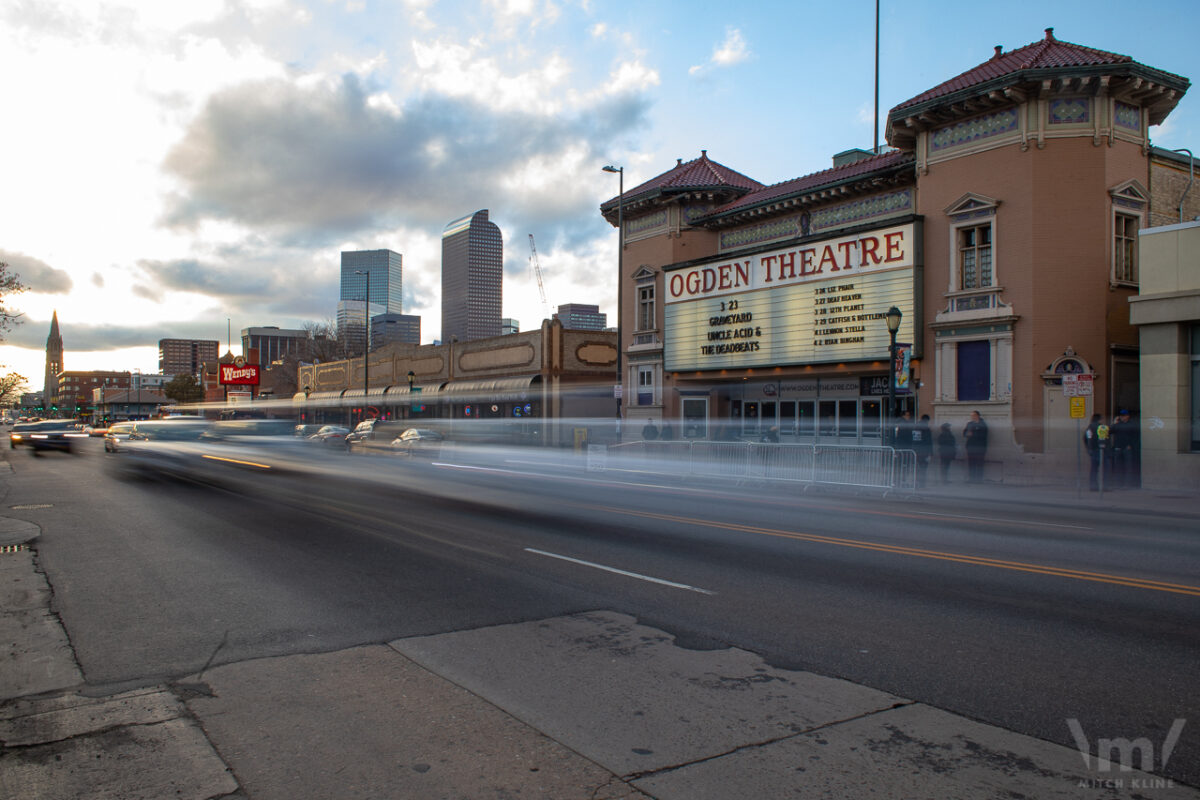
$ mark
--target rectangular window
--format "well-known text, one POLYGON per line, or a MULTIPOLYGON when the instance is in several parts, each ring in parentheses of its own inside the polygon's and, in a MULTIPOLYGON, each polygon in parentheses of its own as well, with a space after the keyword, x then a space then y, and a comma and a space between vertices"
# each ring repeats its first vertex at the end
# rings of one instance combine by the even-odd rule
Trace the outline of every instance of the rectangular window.
POLYGON ((1135 216, 1117 213, 1115 217, 1114 234, 1114 278, 1115 282, 1138 283, 1137 244, 1137 232, 1140 226, 1140 219, 1135 216))
POLYGON ((815 429, 815 405, 814 401, 798 401, 797 420, 797 435, 802 436, 813 436, 815 429))
POLYGON ((654 399, 654 367, 643 366, 638 368, 638 394, 637 392, 638 405, 643 406, 653 405, 654 399))
POLYGON ((990 399, 991 373, 991 344, 989 340, 959 342, 956 349, 957 385, 957 401, 985 401, 990 399))
POLYGON ((691 439, 698 438, 703 439, 707 437, 708 398, 685 398, 682 403, 682 409, 684 429, 684 436, 691 439))
POLYGON ((653 285, 638 287, 638 330, 656 330, 655 315, 655 289, 653 285))
POLYGON ((959 249, 959 289, 966 290, 988 287, 993 284, 992 269, 992 227, 990 223, 979 226, 958 229, 959 249))

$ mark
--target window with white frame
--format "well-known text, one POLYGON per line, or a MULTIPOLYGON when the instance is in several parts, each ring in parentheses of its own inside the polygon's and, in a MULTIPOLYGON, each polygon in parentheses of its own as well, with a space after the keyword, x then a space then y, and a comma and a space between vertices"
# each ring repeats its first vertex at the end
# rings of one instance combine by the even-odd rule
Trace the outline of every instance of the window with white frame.
POLYGON ((638 306, 637 331, 647 331, 656 329, 655 310, 655 286, 651 284, 638 286, 638 306))
POLYGON ((654 404, 655 384, 655 368, 652 366, 639 366, 637 370, 638 377, 637 400, 639 406, 648 406, 654 404))
POLYGON ((957 228, 958 252, 958 289, 969 290, 990 287, 993 283, 992 224, 990 220, 985 223, 957 228))
POLYGON ((1139 279, 1138 274, 1138 248, 1137 239, 1141 221, 1138 215, 1116 212, 1114 216, 1113 269, 1113 281, 1119 283, 1137 283, 1139 279))

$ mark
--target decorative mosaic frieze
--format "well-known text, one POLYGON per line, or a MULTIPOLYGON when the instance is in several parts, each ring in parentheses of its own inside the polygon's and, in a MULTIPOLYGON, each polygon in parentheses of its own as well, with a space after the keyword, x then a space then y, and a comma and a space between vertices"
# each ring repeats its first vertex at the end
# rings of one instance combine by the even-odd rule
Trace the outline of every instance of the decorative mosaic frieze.
POLYGON ((704 205, 691 205, 685 206, 682 210, 683 220, 689 224, 693 224, 696 220, 709 214, 716 207, 712 204, 704 205))
POLYGON ((1139 133, 1141 132, 1141 111, 1139 107, 1120 102, 1115 102, 1115 109, 1114 120, 1115 124, 1128 130, 1139 133))
POLYGON ((1086 123, 1090 121, 1090 101, 1088 97, 1058 98, 1049 102, 1049 113, 1048 124, 1053 125, 1086 123))
POLYGON ((800 235, 799 216, 791 216, 786 218, 770 221, 759 224, 722 233, 720 237, 720 250, 736 249, 742 247, 800 235))
POLYGON ((973 143, 995 136, 1004 134, 1017 130, 1019 122, 1019 115, 1016 108, 1010 108, 995 113, 974 118, 936 131, 931 137, 931 149, 937 151, 973 143))
POLYGON ((875 196, 812 212, 810 227, 813 232, 834 228, 838 228, 871 219, 885 217, 913 211, 914 191, 910 188, 888 194, 875 196))
POLYGON ((1137 211, 1141 211, 1146 205, 1145 201, 1141 201, 1127 197, 1113 196, 1113 204, 1116 206, 1137 211))
POLYGON ((641 234, 656 228, 665 228, 668 221, 667 209, 663 209, 654 213, 631 220, 625 220, 626 236, 641 234))

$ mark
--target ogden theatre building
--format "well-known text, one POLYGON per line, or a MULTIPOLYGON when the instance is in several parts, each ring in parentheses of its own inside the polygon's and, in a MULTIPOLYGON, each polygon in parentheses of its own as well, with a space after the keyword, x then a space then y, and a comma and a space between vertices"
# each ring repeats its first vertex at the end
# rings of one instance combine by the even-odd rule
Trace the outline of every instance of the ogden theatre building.
POLYGON ((890 336, 883 316, 892 305, 904 313, 896 342, 909 346, 897 387, 898 406, 951 424, 957 437, 973 410, 989 423, 988 473, 1013 475, 1035 461, 1075 455, 1076 426, 1063 391, 1063 374, 1091 375, 1095 393, 1085 401, 1087 415, 1138 406, 1138 334, 1129 322, 1129 298, 1137 295, 1137 231, 1158 216, 1200 208, 1187 196, 1188 159, 1150 147, 1148 127, 1162 122, 1184 96, 1190 81, 1120 55, 1058 41, 1048 29, 1043 40, 1006 53, 998 47, 986 62, 890 110, 887 125, 888 152, 846 151, 827 170, 768 187, 709 158, 705 152, 601 205, 609 223, 624 219, 621 294, 624 417, 635 434, 647 418, 672 424, 678 436, 749 438, 777 426, 781 440, 871 445, 880 441, 888 390, 890 336))

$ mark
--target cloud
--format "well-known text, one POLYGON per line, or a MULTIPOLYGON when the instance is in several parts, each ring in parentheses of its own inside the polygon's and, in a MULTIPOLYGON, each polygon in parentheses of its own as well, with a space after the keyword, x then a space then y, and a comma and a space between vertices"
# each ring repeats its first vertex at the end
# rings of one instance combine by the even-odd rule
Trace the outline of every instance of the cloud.
POLYGON ((417 97, 398 110, 373 102, 361 78, 350 73, 334 84, 299 85, 283 80, 256 81, 215 95, 167 157, 165 168, 182 182, 164 220, 169 226, 195 228, 208 220, 228 222, 295 244, 322 245, 362 233, 404 226, 439 231, 447 222, 479 208, 492 208, 494 218, 524 219, 549 213, 546 224, 600 226, 594 203, 600 165, 613 143, 646 125, 647 102, 633 92, 600 97, 579 113, 554 115, 492 110, 470 99, 434 95, 417 97), (536 176, 545 191, 533 192, 513 182, 512 175, 525 172, 531 163, 551 165, 559 171, 536 176))
POLYGON ((12 251, 0 250, 0 262, 6 262, 9 266, 9 271, 17 275, 22 283, 29 291, 46 294, 68 294, 73 287, 73 281, 66 271, 57 269, 34 257, 12 251))
POLYGON ((102 274, 98 272, 94 272, 92 276, 91 280, 94 286, 98 288, 103 288, 105 284, 104 278, 102 274))
MULTIPOLYGON (((155 345, 160 338, 191 338, 214 339, 211 321, 186 321, 174 323, 168 327, 156 327, 152 329, 130 325, 108 324, 79 324, 60 318, 60 330, 63 340, 69 368, 70 354, 78 352, 100 352, 125 348, 155 345)), ((4 345, 44 351, 50 324, 49 320, 29 321, 6 336, 4 345)))
POLYGON ((727 28, 725 38, 720 44, 716 45, 708 62, 690 67, 689 74, 695 76, 700 75, 712 69, 734 66, 747 60, 751 54, 745 41, 739 29, 733 28, 727 28))

